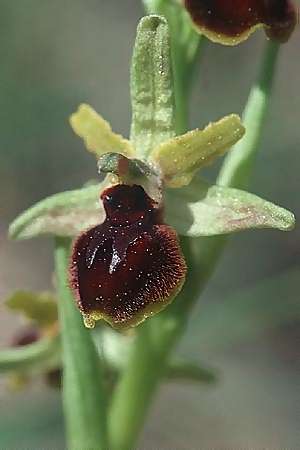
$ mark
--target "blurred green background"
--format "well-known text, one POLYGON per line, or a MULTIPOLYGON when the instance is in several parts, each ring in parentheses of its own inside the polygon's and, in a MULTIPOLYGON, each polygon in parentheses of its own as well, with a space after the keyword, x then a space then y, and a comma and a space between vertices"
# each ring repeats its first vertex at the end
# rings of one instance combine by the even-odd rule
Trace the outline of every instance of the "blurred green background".
MULTIPOLYGON (((1 302, 14 289, 38 289, 51 288, 52 272, 52 244, 47 239, 18 243, 7 242, 6 232, 9 222, 21 211, 49 194, 80 186, 89 179, 97 177, 95 161, 72 132, 68 124, 68 117, 82 101, 89 103, 110 121, 114 130, 127 136, 130 122, 129 86, 129 66, 137 21, 144 13, 138 0, 9 1, 0 0, 0 165, 1 209, 0 294, 1 302)), ((165 385, 156 400, 140 444, 141 449, 261 449, 298 449, 300 440, 299 425, 299 342, 300 231, 298 226, 294 232, 259 231, 243 233, 232 238, 215 275, 193 314, 188 332, 177 352, 218 369, 221 378, 215 388, 191 384, 165 385)), ((283 46, 272 104, 251 187, 251 191, 293 211, 299 216, 300 166, 300 87, 299 29, 288 45, 283 46)), ((256 72, 265 39, 260 31, 238 48, 227 48, 209 44, 206 48, 192 94, 191 127, 201 126, 230 112, 241 113, 256 72)), ((8 390, 6 380, 1 378, 0 449, 64 449, 64 441, 59 393, 36 381, 24 391, 13 393, 8 390)), ((6 311, 1 303, 0 326, 1 349, 8 344, 22 322, 6 311)), ((216 167, 206 171, 207 178, 214 179, 216 167)))

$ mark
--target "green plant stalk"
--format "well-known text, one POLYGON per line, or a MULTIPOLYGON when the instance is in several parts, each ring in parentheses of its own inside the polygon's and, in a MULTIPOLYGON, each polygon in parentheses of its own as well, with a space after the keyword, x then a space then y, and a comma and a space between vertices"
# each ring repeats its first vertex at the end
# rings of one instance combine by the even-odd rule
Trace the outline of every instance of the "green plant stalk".
POLYGON ((70 240, 66 238, 56 238, 55 260, 58 295, 59 314, 63 348, 63 404, 65 417, 68 446, 68 450, 107 450, 106 427, 106 398, 102 384, 103 378, 98 354, 91 338, 90 332, 85 328, 80 314, 76 307, 69 287, 67 278, 70 247, 70 240))
POLYGON ((266 48, 261 63, 260 74, 256 83, 251 90, 243 116, 243 123, 246 129, 246 133, 243 139, 228 153, 220 172, 217 180, 217 184, 243 189, 248 187, 250 176, 261 139, 270 101, 274 78, 276 64, 278 59, 280 46, 277 42, 267 41, 266 48))
MULTIPOLYGON (((185 331, 190 311, 198 299, 212 273, 226 242, 226 237, 221 236, 211 238, 183 239, 183 246, 189 271, 185 287, 174 303, 161 313, 140 327, 128 361, 128 365, 116 389, 112 402, 109 420, 109 430, 111 450, 132 450, 135 445, 140 431, 143 425, 152 399, 163 373, 166 368, 170 354, 177 342, 185 331)), ((236 158, 225 160, 225 166, 221 173, 231 174, 227 177, 226 186, 243 187, 248 180, 252 166, 252 161, 262 130, 274 77, 278 50, 274 44, 269 43, 265 52, 258 84, 254 87, 245 110, 246 126, 255 128, 247 134, 247 138, 244 142, 247 157, 240 159, 236 158), (255 97, 262 100, 255 100, 255 109, 252 105, 255 97)), ((179 93, 177 84, 177 94, 183 98, 186 91, 179 93)), ((181 124, 183 120, 184 113, 180 112, 181 124)), ((221 178, 225 184, 225 174, 221 178)), ((244 146, 239 151, 244 153, 244 146)))

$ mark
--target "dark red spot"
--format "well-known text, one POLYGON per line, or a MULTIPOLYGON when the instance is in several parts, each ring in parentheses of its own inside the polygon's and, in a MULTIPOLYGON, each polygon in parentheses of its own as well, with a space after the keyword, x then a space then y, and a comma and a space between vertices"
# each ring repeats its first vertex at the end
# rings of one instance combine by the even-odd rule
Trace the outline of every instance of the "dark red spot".
POLYGON ((23 330, 19 331, 14 337, 12 343, 12 347, 19 346, 25 346, 33 343, 39 340, 40 338, 40 333, 38 329, 34 327, 28 327, 23 330))
POLYGON ((250 29, 259 24, 264 24, 269 37, 277 40, 281 42, 288 40, 295 27, 297 19, 296 8, 291 0, 185 0, 185 5, 193 20, 200 28, 209 30, 217 35, 224 36, 228 38, 238 38, 248 32, 250 29))
POLYGON ((71 284, 75 292, 81 312, 88 317, 101 317, 116 326, 124 326, 133 325, 141 321, 147 316, 163 308, 183 285, 186 269, 175 231, 170 227, 161 223, 161 211, 140 186, 117 185, 107 190, 101 195, 106 213, 106 219, 104 223, 93 228, 82 234, 75 243, 72 256, 71 275, 71 284))

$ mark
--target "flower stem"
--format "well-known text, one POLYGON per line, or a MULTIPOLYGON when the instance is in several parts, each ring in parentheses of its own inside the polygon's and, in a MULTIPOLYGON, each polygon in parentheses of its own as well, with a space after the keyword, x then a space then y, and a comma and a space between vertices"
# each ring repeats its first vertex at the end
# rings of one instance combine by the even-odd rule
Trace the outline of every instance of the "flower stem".
POLYGON ((55 261, 59 304, 59 312, 63 349, 63 400, 68 446, 68 450, 104 450, 108 449, 106 437, 106 398, 102 383, 103 377, 98 355, 91 338, 90 332, 84 327, 80 313, 76 308, 69 288, 67 279, 70 244, 70 240, 65 238, 56 238, 55 261))
POLYGON ((152 331, 147 322, 140 327, 134 344, 132 348, 128 363, 120 383, 117 386, 113 396, 109 424, 110 424, 109 431, 111 450, 130 450, 134 447, 137 437, 145 419, 146 414, 149 408, 152 396, 157 387, 159 379, 163 374, 165 366, 164 363, 167 347, 162 345, 154 346, 152 331))
POLYGON ((217 184, 238 188, 247 188, 253 165, 258 149, 268 111, 274 78, 276 65, 278 58, 280 45, 272 41, 268 41, 266 45, 257 82, 251 90, 243 116, 243 123, 246 129, 245 137, 229 152, 225 160, 218 177, 217 184))

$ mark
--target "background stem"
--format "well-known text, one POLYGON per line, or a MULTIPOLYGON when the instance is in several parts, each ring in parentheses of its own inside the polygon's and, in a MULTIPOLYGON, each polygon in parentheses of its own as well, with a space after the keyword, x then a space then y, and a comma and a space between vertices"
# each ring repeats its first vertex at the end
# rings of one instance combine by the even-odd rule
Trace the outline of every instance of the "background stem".
POLYGON ((107 450, 106 429, 106 400, 102 384, 103 378, 98 354, 92 341, 90 331, 85 328, 80 314, 75 305, 74 300, 70 291, 67 278, 69 262, 70 240, 65 238, 57 238, 55 252, 56 279, 57 279, 59 314, 63 348, 63 403, 66 425, 67 440, 69 450, 107 450))
POLYGON ((275 72, 276 63, 277 63, 280 47, 278 43, 268 40, 262 60, 258 78, 251 90, 243 116, 243 123, 246 129, 246 133, 243 139, 228 153, 220 172, 217 181, 218 184, 237 188, 247 188, 253 165, 259 146, 265 121, 268 111, 275 72))

